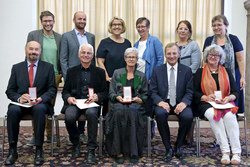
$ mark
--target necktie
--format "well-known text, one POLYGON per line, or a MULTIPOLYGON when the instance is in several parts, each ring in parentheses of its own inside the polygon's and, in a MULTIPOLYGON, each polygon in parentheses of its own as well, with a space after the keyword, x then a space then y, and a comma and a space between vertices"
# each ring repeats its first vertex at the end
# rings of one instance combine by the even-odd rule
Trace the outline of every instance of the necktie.
POLYGON ((33 67, 36 65, 32 64, 30 66, 29 73, 29 77, 30 87, 34 86, 33 85, 33 74, 34 72, 33 67))
POLYGON ((175 106, 176 104, 176 95, 175 80, 174 69, 175 68, 171 67, 170 72, 170 89, 169 87, 170 95, 170 104, 171 106, 175 106))

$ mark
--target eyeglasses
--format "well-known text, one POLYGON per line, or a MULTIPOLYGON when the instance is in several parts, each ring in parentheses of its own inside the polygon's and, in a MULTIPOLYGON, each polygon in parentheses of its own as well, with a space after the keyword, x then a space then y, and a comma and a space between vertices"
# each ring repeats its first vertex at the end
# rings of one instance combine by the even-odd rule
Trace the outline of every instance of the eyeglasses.
POLYGON ((221 57, 220 53, 219 55, 212 54, 208 54, 208 55, 211 59, 212 57, 216 58, 220 58, 221 57))
POLYGON ((218 27, 222 27, 224 25, 222 24, 213 24, 212 27, 214 28, 218 27))
POLYGON ((42 20, 43 23, 52 23, 54 21, 52 20, 42 20))
POLYGON ((188 28, 184 28, 180 27, 179 29, 178 27, 178 31, 189 31, 189 29, 188 28))
POLYGON ((144 29, 148 26, 136 26, 136 29, 144 29))
POLYGON ((124 56, 128 59, 132 59, 133 60, 137 58, 138 57, 132 56, 124 56))
POLYGON ((117 27, 115 26, 121 27, 123 25, 121 24, 112 24, 113 27, 117 27))
POLYGON ((93 52, 88 52, 82 51, 84 52, 80 52, 80 53, 85 55, 86 53, 88 56, 93 54, 91 53, 93 52))

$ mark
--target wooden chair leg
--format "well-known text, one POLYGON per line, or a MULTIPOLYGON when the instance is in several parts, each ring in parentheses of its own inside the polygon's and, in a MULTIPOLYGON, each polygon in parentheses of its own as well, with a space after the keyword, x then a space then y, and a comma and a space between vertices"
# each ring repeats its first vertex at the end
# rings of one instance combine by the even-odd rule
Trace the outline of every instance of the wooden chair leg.
POLYGON ((60 139, 59 126, 59 121, 56 117, 55 119, 56 133, 57 147, 60 147, 60 139))

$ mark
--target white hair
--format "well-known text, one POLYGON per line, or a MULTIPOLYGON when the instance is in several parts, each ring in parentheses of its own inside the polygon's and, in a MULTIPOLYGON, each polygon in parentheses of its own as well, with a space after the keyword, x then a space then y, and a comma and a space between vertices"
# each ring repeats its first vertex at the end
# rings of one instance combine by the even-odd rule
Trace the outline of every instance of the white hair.
POLYGON ((92 55, 94 53, 93 48, 93 46, 89 44, 82 44, 79 48, 78 54, 79 53, 81 52, 81 48, 83 47, 87 47, 91 48, 92 55))
POLYGON ((207 62, 207 57, 210 51, 215 51, 219 53, 220 55, 220 60, 219 64, 223 65, 225 63, 226 55, 224 51, 221 46, 220 46, 216 44, 213 44, 205 48, 203 55, 203 59, 206 64, 207 62))
POLYGON ((125 57, 130 53, 134 52, 135 53, 137 58, 138 58, 138 49, 134 47, 130 47, 132 48, 128 48, 125 50, 124 57, 125 57))

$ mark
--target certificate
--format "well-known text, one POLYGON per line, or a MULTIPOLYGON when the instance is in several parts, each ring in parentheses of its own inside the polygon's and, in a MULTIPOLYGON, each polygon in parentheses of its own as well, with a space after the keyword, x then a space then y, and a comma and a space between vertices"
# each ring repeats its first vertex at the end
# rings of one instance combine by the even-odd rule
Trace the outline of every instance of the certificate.
POLYGON ((84 102, 88 99, 76 99, 77 102, 76 105, 79 109, 85 109, 94 107, 98 107, 99 105, 94 102, 92 102, 88 104, 87 104, 84 102))
POLYGON ((132 101, 132 90, 131 86, 124 86, 123 89, 123 103, 131 103, 132 101))
POLYGON ((214 91, 215 99, 216 100, 222 100, 222 92, 220 91, 214 91))
POLYGON ((28 89, 31 101, 32 100, 37 99, 37 88, 35 87, 29 87, 28 89))
POLYGON ((92 100, 94 93, 94 88, 88 88, 89 98, 91 98, 92 100))
POLYGON ((231 103, 219 104, 215 102, 211 101, 207 102, 209 103, 216 109, 226 109, 233 108, 236 107, 232 104, 231 103))

